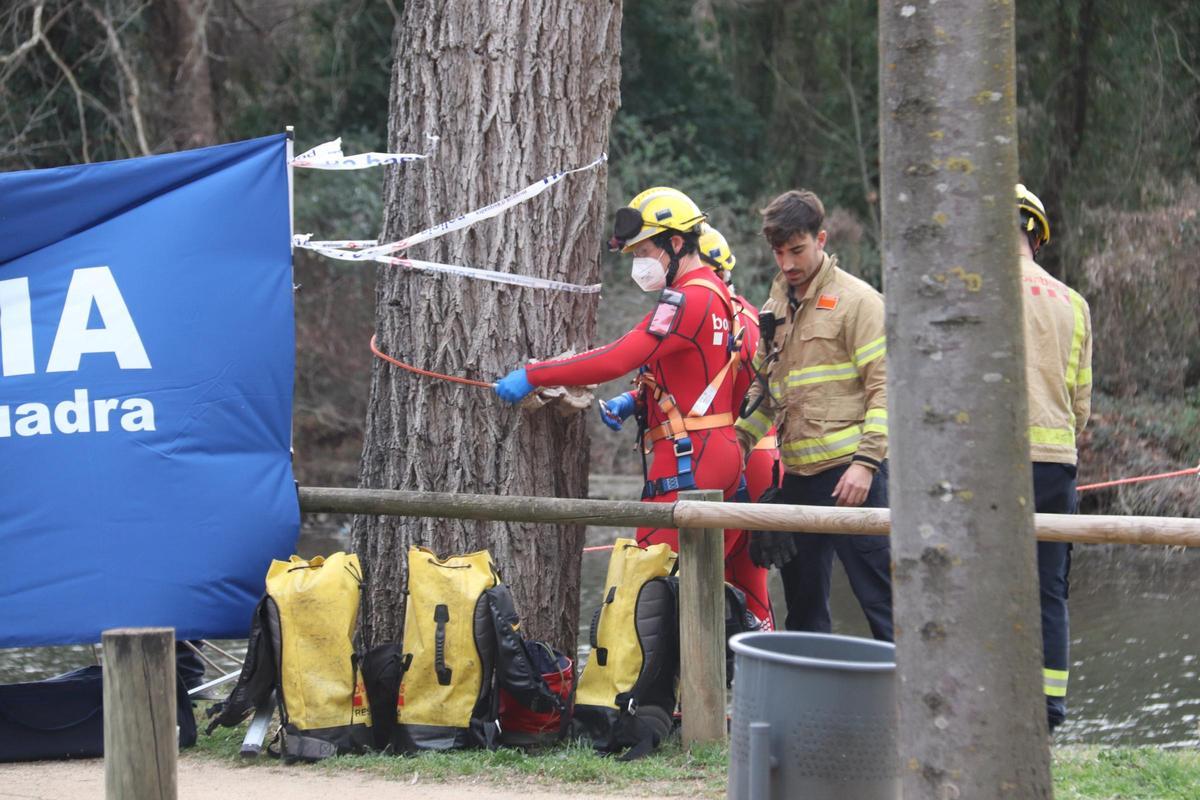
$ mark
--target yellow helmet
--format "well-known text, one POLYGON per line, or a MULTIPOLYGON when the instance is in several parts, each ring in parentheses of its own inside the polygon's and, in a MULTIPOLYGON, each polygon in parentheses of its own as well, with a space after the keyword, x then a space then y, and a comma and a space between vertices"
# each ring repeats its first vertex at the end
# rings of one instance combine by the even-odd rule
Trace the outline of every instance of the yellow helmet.
POLYGON ((1040 225, 1040 230, 1038 238, 1040 244, 1047 244, 1050 240, 1050 228, 1044 206, 1038 197, 1030 191, 1023 184, 1019 183, 1016 186, 1016 197, 1019 210, 1023 213, 1021 225, 1023 230, 1029 232, 1034 231, 1040 225))
POLYGON ((706 216, 688 196, 676 189, 668 187, 655 187, 643 191, 630 201, 628 206, 617 211, 614 222, 614 233, 609 249, 620 249, 628 253, 640 242, 666 231, 673 231, 684 234, 698 233, 706 216))
POLYGON ((725 237, 716 229, 704 222, 701 228, 699 243, 700 258, 715 269, 732 271, 736 263, 736 258, 732 252, 725 237))

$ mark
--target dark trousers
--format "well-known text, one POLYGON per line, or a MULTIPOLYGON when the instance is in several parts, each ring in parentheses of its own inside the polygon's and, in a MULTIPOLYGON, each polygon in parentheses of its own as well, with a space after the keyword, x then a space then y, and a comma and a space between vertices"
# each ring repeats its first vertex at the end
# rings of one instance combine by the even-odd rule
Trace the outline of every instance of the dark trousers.
MULTIPOLYGON (((1069 578, 1072 544, 1063 542, 1037 542, 1037 548, 1043 644, 1044 680, 1048 721, 1051 731, 1066 719, 1066 687, 1069 668, 1069 614, 1068 610, 1069 578)), ((1074 514, 1079 510, 1076 490, 1076 467, 1064 464, 1036 462, 1032 464, 1035 510, 1040 513, 1074 514)))
MULTIPOLYGON (((872 536, 841 534, 804 534, 798 536, 798 554, 781 569, 787 608, 786 630, 831 633, 831 619, 829 605, 831 572, 835 553, 844 567, 855 595, 866 617, 872 633, 877 640, 894 641, 893 628, 889 540, 887 536, 872 536)), ((773 501, 778 503, 824 506, 836 504, 831 492, 849 465, 842 465, 812 476, 785 475, 781 491, 773 501)), ((879 508, 888 507, 886 460, 875 476, 863 507, 879 508)))

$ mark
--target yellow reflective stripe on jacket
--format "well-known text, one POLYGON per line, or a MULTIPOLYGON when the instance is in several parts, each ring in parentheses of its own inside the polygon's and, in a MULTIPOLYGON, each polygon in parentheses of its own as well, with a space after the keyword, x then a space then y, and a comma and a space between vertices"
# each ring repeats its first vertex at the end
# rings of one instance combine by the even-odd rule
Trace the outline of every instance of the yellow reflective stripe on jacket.
POLYGON ((761 409, 755 411, 750 417, 741 419, 736 422, 735 427, 748 432, 753 435, 756 441, 766 435, 773 423, 772 418, 761 409))
POLYGON ((850 362, 817 365, 789 371, 786 380, 788 388, 827 382, 854 379, 858 377, 858 373, 854 364, 850 362))
POLYGON ((882 336, 856 349, 853 356, 855 364, 860 367, 884 355, 886 351, 886 337, 882 336))
POLYGON ((816 463, 841 457, 855 452, 862 437, 862 426, 854 425, 823 437, 807 439, 784 443, 781 448, 782 459, 786 465, 800 465, 816 463))
POLYGON ((863 433, 879 433, 884 435, 888 435, 888 417, 886 409, 867 409, 865 416, 865 421, 863 427, 863 433))
MULTIPOLYGON (((1067 387, 1072 390, 1081 385, 1080 378, 1080 364, 1083 342, 1086 331, 1086 323, 1084 315, 1084 301, 1081 295, 1073 290, 1069 290, 1069 294, 1074 316, 1073 332, 1070 352, 1065 379, 1067 387)), ((1090 383, 1090 367, 1088 373, 1088 383, 1090 383)))
POLYGON ((1029 428, 1030 444, 1055 445, 1074 447, 1075 442, 1074 430, 1070 428, 1051 428, 1035 426, 1029 428))
POLYGON ((1092 382, 1092 370, 1089 366, 1088 368, 1080 369, 1077 376, 1076 386, 1089 386, 1092 382))
POLYGON ((1067 671, 1044 668, 1044 693, 1046 696, 1059 697, 1066 697, 1067 691, 1069 672, 1067 671))

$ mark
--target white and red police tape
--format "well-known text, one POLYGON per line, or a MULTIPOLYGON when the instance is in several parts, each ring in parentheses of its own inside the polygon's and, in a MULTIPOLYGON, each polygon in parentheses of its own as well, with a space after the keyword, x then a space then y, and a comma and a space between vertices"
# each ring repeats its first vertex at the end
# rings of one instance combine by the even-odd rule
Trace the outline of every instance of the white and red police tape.
POLYGON ((606 162, 607 156, 602 153, 597 159, 583 166, 551 174, 511 195, 397 241, 380 244, 372 240, 311 240, 311 234, 294 236, 294 245, 338 260, 381 262, 428 272, 434 272, 527 287, 588 294, 600 292, 600 284, 582 285, 497 271, 396 257, 390 254, 437 238, 496 216, 513 207, 535 197, 570 174, 593 169, 606 162))

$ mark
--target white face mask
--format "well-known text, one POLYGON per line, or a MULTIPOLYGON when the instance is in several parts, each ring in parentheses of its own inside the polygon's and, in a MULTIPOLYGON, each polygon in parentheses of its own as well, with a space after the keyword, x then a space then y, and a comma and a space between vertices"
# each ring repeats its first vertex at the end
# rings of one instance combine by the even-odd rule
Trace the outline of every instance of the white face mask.
POLYGON ((645 292, 661 291, 666 285, 666 270, 658 259, 646 257, 635 257, 632 263, 631 278, 645 292))

